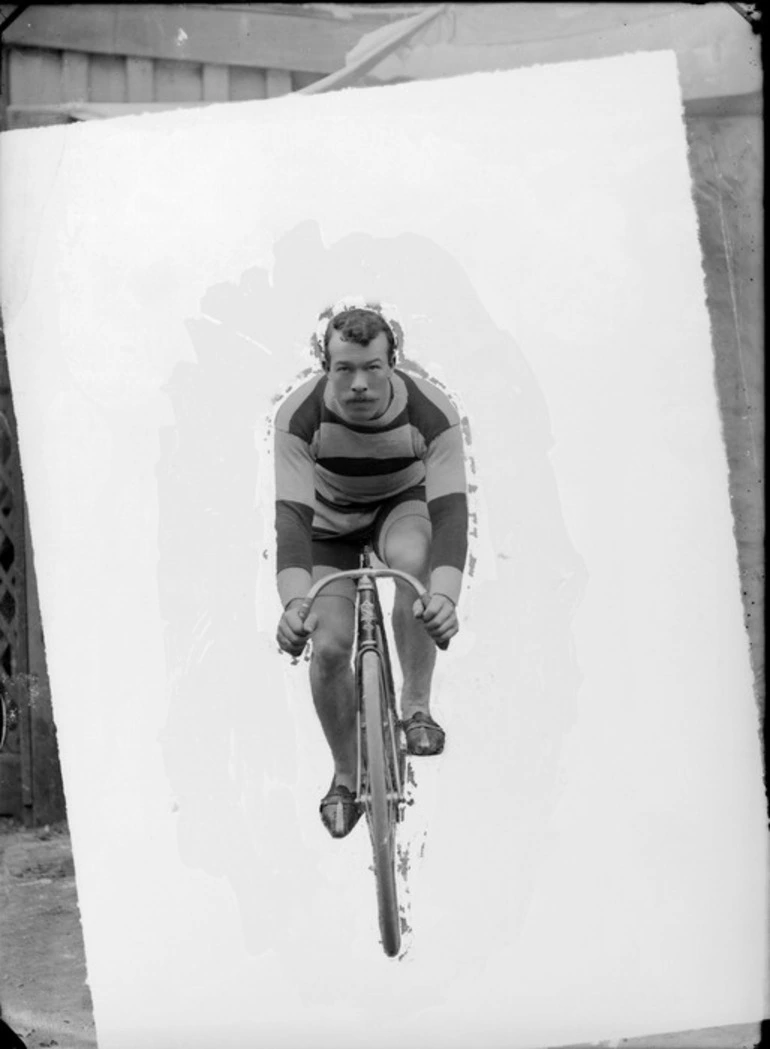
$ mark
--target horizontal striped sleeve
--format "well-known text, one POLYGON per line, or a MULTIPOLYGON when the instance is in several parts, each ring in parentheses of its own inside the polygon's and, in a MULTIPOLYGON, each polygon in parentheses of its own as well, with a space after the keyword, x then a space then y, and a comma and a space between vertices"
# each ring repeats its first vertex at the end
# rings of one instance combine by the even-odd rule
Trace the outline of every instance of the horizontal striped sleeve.
POLYGON ((426 380, 403 375, 408 398, 408 415, 410 421, 422 435, 427 445, 449 427, 459 422, 457 414, 448 397, 426 380))
POLYGON ((286 501, 277 501, 276 507, 277 561, 277 574, 288 568, 301 568, 312 574, 312 547, 311 534, 313 515, 313 510, 303 504, 286 501))
POLYGON ((445 429, 428 445, 424 460, 426 472, 426 498, 428 503, 443 496, 458 493, 466 494, 466 487, 463 442, 460 424, 445 429))
POLYGON ((301 438, 283 429, 276 429, 275 436, 276 527, 277 547, 277 569, 279 573, 286 568, 297 567, 312 571, 312 524, 314 509, 314 466, 309 445, 301 438))
POLYGON ((468 513, 462 436, 459 423, 443 431, 429 444, 425 458, 426 480, 426 499, 432 527, 432 568, 448 565, 463 572, 467 551, 468 513))
POLYGON ((466 495, 460 493, 441 497, 428 504, 433 537, 431 545, 431 568, 451 567, 463 572, 467 553, 468 512, 466 495))
POLYGON ((321 376, 302 384, 287 396, 278 410, 275 421, 276 429, 287 431, 303 439, 309 444, 318 428, 323 404, 323 397, 326 384, 326 376, 321 376))
POLYGON ((314 463, 308 443, 291 433, 277 429, 275 433, 275 492, 276 500, 287 500, 306 504, 312 508, 314 501, 314 463))

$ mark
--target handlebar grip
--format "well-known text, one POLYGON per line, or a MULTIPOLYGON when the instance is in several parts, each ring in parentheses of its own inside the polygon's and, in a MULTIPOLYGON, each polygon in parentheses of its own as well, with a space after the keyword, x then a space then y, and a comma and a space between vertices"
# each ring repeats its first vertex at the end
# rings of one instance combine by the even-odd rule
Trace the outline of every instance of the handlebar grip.
POLYGON ((302 620, 303 624, 308 615, 312 606, 312 601, 310 601, 306 598, 301 603, 297 610, 301 620, 302 620))
MULTIPOLYGON (((421 593, 420 598, 423 608, 427 608, 430 601, 430 595, 427 593, 421 593)), ((447 650, 449 646, 449 640, 438 642, 437 640, 435 643, 438 648, 443 651, 447 650)))

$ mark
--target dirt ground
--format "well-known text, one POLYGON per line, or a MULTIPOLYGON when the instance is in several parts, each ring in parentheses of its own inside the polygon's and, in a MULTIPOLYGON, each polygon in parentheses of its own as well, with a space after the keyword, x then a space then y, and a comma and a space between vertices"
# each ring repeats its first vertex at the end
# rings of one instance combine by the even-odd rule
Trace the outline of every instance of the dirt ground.
POLYGON ((90 995, 87 984, 85 959, 70 840, 64 825, 30 831, 7 825, 0 830, 0 1001, 4 1019, 30 1049, 56 1046, 60 1049, 84 1049, 97 1046, 90 995))
MULTIPOLYGON (((96 1049, 97 1045, 86 967, 70 839, 65 825, 33 830, 0 824, 0 948, 3 968, 0 974, 0 1001, 4 1019, 30 1049, 96 1049)), ((664 1034, 600 1044, 608 1049, 751 1049, 760 1043, 760 1026, 755 1024, 664 1034)), ((588 1049, 588 1046, 573 1046, 560 1049, 588 1049)))

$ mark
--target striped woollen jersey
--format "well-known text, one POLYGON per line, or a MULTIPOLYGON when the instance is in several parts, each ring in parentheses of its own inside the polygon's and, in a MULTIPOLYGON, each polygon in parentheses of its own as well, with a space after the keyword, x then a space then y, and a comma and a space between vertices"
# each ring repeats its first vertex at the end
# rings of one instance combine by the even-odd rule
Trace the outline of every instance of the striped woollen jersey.
POLYGON ((312 538, 335 538, 358 532, 373 523, 381 502, 423 483, 432 527, 432 568, 446 565, 463 572, 467 548, 467 503, 462 439, 458 415, 446 395, 429 382, 397 370, 392 373, 393 398, 386 412, 376 419, 352 424, 335 411, 335 402, 326 374, 309 380, 291 394, 277 412, 275 428, 277 571, 294 567, 312 570, 312 538))

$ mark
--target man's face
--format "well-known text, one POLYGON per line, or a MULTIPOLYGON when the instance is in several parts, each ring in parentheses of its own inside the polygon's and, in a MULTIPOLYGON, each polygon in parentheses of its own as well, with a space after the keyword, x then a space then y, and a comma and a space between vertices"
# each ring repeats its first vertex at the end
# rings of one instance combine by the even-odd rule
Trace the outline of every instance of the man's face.
POLYGON ((366 346, 344 340, 338 331, 333 331, 328 346, 330 359, 329 380, 333 392, 345 418, 352 422, 370 420, 383 413, 388 406, 391 394, 390 377, 393 370, 389 363, 389 342, 386 334, 381 332, 366 346))

